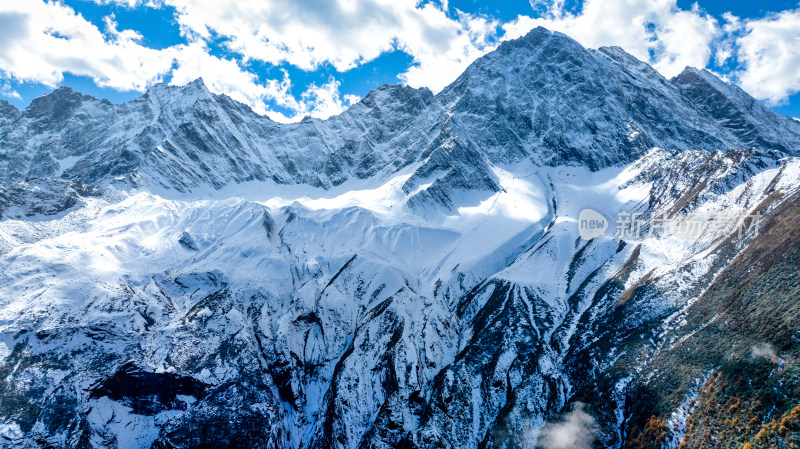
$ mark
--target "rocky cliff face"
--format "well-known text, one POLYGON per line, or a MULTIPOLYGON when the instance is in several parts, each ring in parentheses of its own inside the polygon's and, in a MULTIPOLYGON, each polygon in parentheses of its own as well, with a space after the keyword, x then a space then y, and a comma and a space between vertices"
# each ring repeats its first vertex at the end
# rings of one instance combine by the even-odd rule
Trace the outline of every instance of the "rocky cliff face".
POLYGON ((566 36, 539 28, 478 60, 441 93, 384 85, 337 117, 277 125, 227 97, 211 94, 200 80, 183 87, 156 86, 134 101, 116 106, 63 88, 34 101, 24 112, 0 103, 0 445, 11 447, 131 448, 532 447, 546 443, 547 423, 575 407, 587 414, 596 448, 696 446, 723 425, 737 437, 712 441, 757 444, 756 432, 796 402, 797 314, 770 311, 769 295, 779 298, 781 311, 797 309, 794 259, 778 254, 797 242, 775 236, 797 234, 791 216, 800 186, 800 123, 780 116, 710 73, 689 69, 670 81, 618 48, 585 49, 566 36), (739 376, 745 384, 774 364, 781 371, 769 378, 784 390, 748 408, 748 428, 706 418, 690 400, 721 400, 702 388, 735 384, 741 363, 757 366, 739 376), (579 212, 591 207, 610 222, 606 234, 588 241, 579 237, 579 212), (738 328, 742 310, 780 321, 787 330, 774 333, 755 319, 738 328), (615 234, 619 214, 637 214, 646 224, 640 231, 615 234), (701 222, 698 233, 678 236, 656 226, 664 218, 685 227, 701 222), (740 227, 741 217, 763 216, 764 228, 740 227), (776 357, 742 356, 755 347, 770 348, 776 357), (737 343, 704 351, 715 338, 737 343))

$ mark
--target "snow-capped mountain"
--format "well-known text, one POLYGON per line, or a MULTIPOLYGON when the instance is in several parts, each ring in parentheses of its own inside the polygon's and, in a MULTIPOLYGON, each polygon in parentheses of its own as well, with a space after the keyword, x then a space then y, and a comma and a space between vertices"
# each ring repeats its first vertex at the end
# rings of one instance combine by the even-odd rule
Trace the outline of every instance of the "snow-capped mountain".
MULTIPOLYGON (((441 93, 384 85, 338 116, 279 125, 227 97, 211 93, 200 79, 184 87, 155 86, 138 99, 117 106, 61 87, 21 111, 0 102, 0 442, 7 447, 133 448, 235 447, 288 448, 418 447, 423 448, 535 447, 546 424, 581 400, 595 423, 596 448, 637 447, 652 414, 670 422, 657 444, 674 447, 695 437, 686 430, 698 392, 732 356, 708 357, 671 377, 663 375, 669 360, 733 312, 716 303, 748 259, 791 275, 794 257, 763 257, 798 246, 797 227, 782 219, 800 203, 800 122, 779 115, 709 72, 689 68, 671 81, 618 48, 585 49, 567 36, 538 28, 476 61, 441 93), (610 221, 627 212, 651 221, 663 216, 683 224, 706 223, 691 237, 650 231, 615 237, 613 228, 593 240, 580 239, 578 216, 589 207, 610 221), (741 217, 763 217, 764 226, 741 233, 741 217), (707 217, 736 217, 708 225, 707 217)), ((794 366, 798 341, 777 347, 785 366, 794 366)), ((775 298, 794 292, 797 283, 773 287, 775 298)), ((736 334, 739 354, 752 342, 736 334)))

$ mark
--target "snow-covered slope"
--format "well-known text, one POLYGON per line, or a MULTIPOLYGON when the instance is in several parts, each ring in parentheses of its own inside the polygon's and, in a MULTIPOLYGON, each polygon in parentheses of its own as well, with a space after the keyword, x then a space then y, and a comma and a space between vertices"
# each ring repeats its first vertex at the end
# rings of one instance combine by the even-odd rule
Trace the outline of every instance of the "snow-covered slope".
MULTIPOLYGON (((564 35, 538 29, 480 59, 442 93, 383 85, 338 117, 286 125, 274 123, 224 96, 212 95, 199 80, 184 87, 156 86, 139 99, 117 106, 62 88, 33 102, 24 112, 0 103, 0 436, 7 447, 212 447, 315 448, 346 447, 535 447, 540 428, 592 380, 612 370, 620 356, 659 350, 652 336, 681 325, 675 319, 713 282, 715 274, 756 238, 753 230, 739 237, 736 222, 717 223, 690 237, 658 232, 614 237, 614 222, 619 213, 638 213, 645 219, 666 216, 681 223, 706 222, 708 216, 770 214, 800 189, 800 124, 777 115, 710 74, 689 69, 671 81, 617 48, 586 50, 564 35), (603 215, 612 225, 605 235, 589 241, 579 238, 577 217, 587 207, 603 215)), ((647 366, 646 361, 617 375, 607 415, 597 417, 604 447, 620 447, 624 434, 625 387, 647 366)))

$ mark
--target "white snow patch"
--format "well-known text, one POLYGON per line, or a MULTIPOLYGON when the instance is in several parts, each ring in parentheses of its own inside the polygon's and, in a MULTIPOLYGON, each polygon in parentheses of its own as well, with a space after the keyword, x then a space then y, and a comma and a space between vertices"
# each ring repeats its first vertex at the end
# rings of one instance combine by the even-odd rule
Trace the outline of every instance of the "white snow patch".
POLYGON ((66 171, 72 168, 79 161, 84 157, 80 156, 69 156, 62 159, 58 160, 59 165, 59 169, 55 176, 56 177, 61 177, 64 173, 66 171))

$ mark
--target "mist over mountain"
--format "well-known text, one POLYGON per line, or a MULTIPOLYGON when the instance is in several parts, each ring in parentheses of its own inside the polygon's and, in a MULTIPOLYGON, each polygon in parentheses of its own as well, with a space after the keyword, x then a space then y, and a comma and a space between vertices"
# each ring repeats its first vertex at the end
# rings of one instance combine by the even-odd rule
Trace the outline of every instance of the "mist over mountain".
POLYGON ((279 124, 228 97, 211 93, 200 79, 181 87, 157 85, 135 100, 116 105, 62 87, 33 101, 24 111, 0 101, 0 446, 31 448, 533 448, 691 448, 792 447, 800 437, 800 289, 797 280, 800 237, 800 121, 781 116, 709 71, 688 68, 670 80, 616 46, 589 50, 563 34, 537 28, 473 62, 459 78, 436 95, 426 89, 383 85, 336 117, 279 124), (595 239, 581 239, 579 215, 587 208, 608 220, 609 230, 595 239), (619 216, 638 217, 646 224, 635 232, 618 232, 619 216), (675 236, 655 226, 665 219, 698 232, 675 236))

